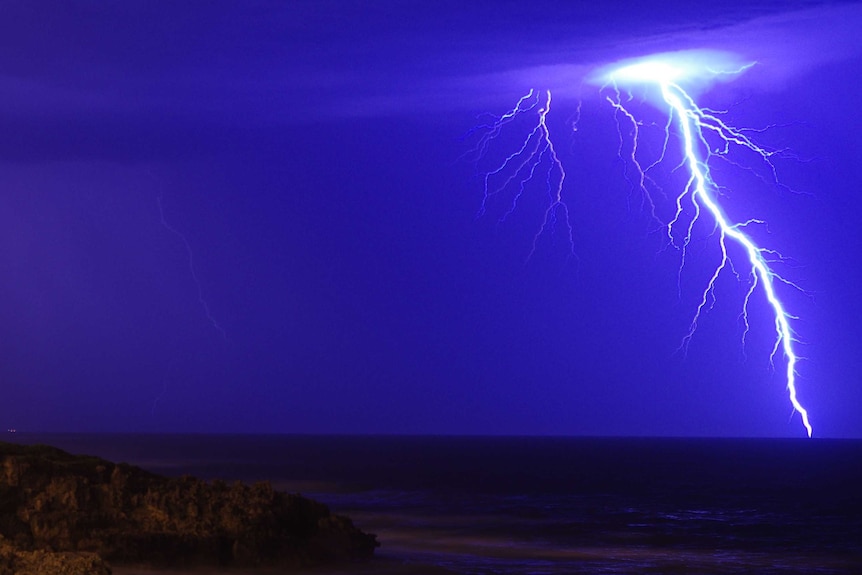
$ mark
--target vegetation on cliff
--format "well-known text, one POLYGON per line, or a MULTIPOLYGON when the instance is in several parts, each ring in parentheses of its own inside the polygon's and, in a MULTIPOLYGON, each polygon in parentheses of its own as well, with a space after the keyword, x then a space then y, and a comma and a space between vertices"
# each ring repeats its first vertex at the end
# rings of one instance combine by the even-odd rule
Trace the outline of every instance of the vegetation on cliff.
POLYGON ((20 571, 8 566, 15 564, 21 566, 50 555, 52 561, 92 563, 91 573, 99 573, 99 557, 113 563, 143 563, 156 566, 303 566, 336 561, 362 560, 371 557, 378 544, 375 536, 363 533, 347 518, 332 514, 326 506, 301 496, 275 491, 269 483, 246 484, 203 481, 192 477, 166 478, 127 464, 116 464, 96 457, 71 455, 53 447, 0 443, 0 575, 20 571))

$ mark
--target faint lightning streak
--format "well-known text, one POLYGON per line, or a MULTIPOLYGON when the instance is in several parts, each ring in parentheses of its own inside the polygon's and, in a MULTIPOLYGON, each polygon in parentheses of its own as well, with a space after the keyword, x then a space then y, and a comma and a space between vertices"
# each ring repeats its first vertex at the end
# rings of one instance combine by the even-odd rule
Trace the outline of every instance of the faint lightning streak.
POLYGON ((227 340, 227 333, 220 325, 212 314, 208 304, 204 298, 202 287, 197 275, 194 263, 194 256, 192 248, 188 240, 185 235, 167 222, 164 212, 161 195, 156 197, 159 212, 161 224, 180 239, 185 248, 187 254, 190 274, 196 287, 199 302, 204 312, 207 319, 210 323, 222 336, 224 340, 227 340))
POLYGON ((163 381, 163 387, 161 391, 155 398, 152 403, 151 410, 151 416, 155 416, 156 407, 159 402, 165 395, 167 391, 167 381, 163 381))

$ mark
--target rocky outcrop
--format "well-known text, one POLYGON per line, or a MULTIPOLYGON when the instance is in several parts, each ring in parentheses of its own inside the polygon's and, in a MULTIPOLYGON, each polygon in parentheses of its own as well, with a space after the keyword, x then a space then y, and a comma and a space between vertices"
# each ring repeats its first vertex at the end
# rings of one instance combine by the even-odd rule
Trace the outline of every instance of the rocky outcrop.
POLYGON ((23 551, 16 549, 9 543, 0 538, 0 575, 111 575, 112 571, 106 562, 94 553, 78 552, 55 552, 43 550, 33 551, 23 551))
POLYGON ((115 464, 95 457, 74 456, 53 447, 0 444, 0 533, 15 550, 0 554, 0 562, 8 555, 23 565, 31 553, 42 551, 79 553, 66 556, 66 561, 86 561, 92 552, 112 563, 141 563, 157 566, 187 567, 200 566, 304 566, 334 561, 362 560, 371 557, 378 544, 375 536, 361 532, 347 518, 331 514, 326 506, 301 496, 277 492, 267 483, 247 484, 202 481, 193 477, 165 478, 126 464, 115 464))

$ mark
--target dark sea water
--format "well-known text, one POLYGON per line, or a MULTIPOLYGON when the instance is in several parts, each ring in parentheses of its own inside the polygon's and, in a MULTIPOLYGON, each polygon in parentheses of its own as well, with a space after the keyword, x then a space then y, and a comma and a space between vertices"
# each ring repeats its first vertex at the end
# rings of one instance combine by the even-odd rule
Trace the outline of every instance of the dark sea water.
MULTIPOLYGON (((862 440, 576 438, 528 437, 279 436, 18 434, 8 439, 23 443, 48 443, 75 453, 88 453, 135 464, 165 475, 191 474, 211 478, 271 481, 280 489, 303 494, 325 502, 336 512, 350 516, 360 528, 377 534, 382 544, 373 563, 335 569, 335 573, 584 574, 862 574, 862 440)), ((144 573, 120 569, 119 574, 144 573)))

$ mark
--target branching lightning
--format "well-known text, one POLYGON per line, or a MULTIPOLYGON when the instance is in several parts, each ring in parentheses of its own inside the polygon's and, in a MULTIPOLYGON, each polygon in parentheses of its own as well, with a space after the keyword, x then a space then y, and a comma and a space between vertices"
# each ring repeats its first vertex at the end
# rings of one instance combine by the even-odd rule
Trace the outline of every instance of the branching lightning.
MULTIPOLYGON (((746 276, 748 284, 740 316, 743 327, 743 345, 749 330, 749 304, 758 288, 764 294, 774 321, 774 342, 770 356, 772 366, 779 359, 784 361, 786 386, 793 409, 800 416, 809 438, 813 432, 807 412, 798 400, 796 383, 798 356, 795 349, 796 339, 791 324, 795 317, 788 313, 776 290, 777 283, 800 289, 773 270, 774 263, 783 259, 776 251, 761 246, 745 231, 747 226, 764 223, 756 218, 736 223, 726 215, 719 201, 720 189, 712 177, 710 167, 713 158, 728 160, 727 153, 734 148, 742 148, 760 157, 774 182, 778 181, 772 158, 781 151, 761 147, 747 135, 753 131, 735 128, 722 120, 722 113, 698 106, 692 94, 710 82, 728 80, 750 68, 754 63, 742 62, 731 54, 705 51, 690 51, 680 53, 653 56, 606 67, 596 72, 593 81, 612 93, 605 98, 614 109, 621 140, 619 153, 622 159, 623 122, 631 123, 631 153, 624 161, 635 168, 634 174, 624 173, 632 185, 641 190, 653 216, 657 220, 655 205, 646 186, 651 169, 665 160, 674 127, 680 140, 682 159, 677 167, 685 169, 688 177, 682 191, 676 195, 674 216, 663 227, 670 244, 680 250, 680 274, 685 265, 696 222, 706 218, 712 224, 721 256, 704 289, 680 348, 685 351, 702 317, 713 305, 718 278, 728 270, 741 280, 746 276), (638 161, 639 122, 627 108, 623 93, 630 97, 633 87, 654 92, 654 104, 668 111, 660 157, 644 169, 638 161)), ((546 183, 549 199, 544 221, 535 238, 552 228, 560 209, 566 216, 570 246, 572 235, 562 194, 565 173, 551 141, 546 122, 551 100, 550 91, 544 96, 531 90, 513 109, 486 125, 476 150, 481 156, 506 124, 523 114, 536 113, 538 120, 520 147, 495 168, 484 175, 484 194, 479 214, 484 214, 490 199, 506 190, 510 191, 511 201, 501 220, 505 220, 517 207, 526 187, 546 159, 548 163, 546 183)))
MULTIPOLYGON (((776 253, 759 245, 743 231, 748 224, 763 223, 756 219, 737 223, 728 219, 718 202, 718 187, 711 177, 709 161, 713 155, 725 155, 733 146, 742 147, 760 156, 775 176, 775 168, 770 159, 776 152, 757 145, 742 131, 727 124, 713 111, 699 107, 680 83, 692 72, 701 78, 711 75, 738 74, 753 65, 711 66, 708 62, 697 66, 688 61, 682 65, 657 57, 615 67, 605 76, 617 95, 622 85, 654 85, 658 87, 662 101, 669 108, 668 135, 671 124, 675 121, 682 139, 683 164, 688 168, 689 179, 682 192, 676 197, 676 213, 667 226, 667 234, 670 241, 682 250, 681 265, 685 262, 686 250, 691 241, 694 224, 704 215, 710 217, 715 225, 721 257, 706 286, 682 344, 685 348, 693 336, 701 316, 714 300, 716 283, 721 273, 729 267, 735 272, 728 250, 729 244, 735 244, 746 254, 749 288, 744 299, 742 316, 745 327, 743 340, 748 331, 748 307, 755 289, 761 288, 773 312, 775 336, 771 357, 773 362, 780 353, 784 357, 787 389, 793 409, 798 412, 809 437, 813 431, 806 410, 797 399, 796 381, 798 357, 794 348, 796 341, 790 324, 793 317, 786 310, 775 289, 776 282, 796 286, 775 273, 770 264, 776 253), (686 201, 691 203, 695 212, 686 225, 682 225, 683 205, 686 201), (713 151, 706 139, 707 132, 717 137, 722 145, 713 151), (685 229, 681 239, 676 239, 679 226, 685 229)), ((631 117, 618 98, 610 102, 631 117)), ((645 172, 638 167, 642 176, 645 172)))
POLYGON ((541 225, 535 234, 529 256, 534 253, 539 239, 544 233, 555 231, 558 224, 564 225, 568 245, 572 254, 574 249, 573 232, 569 220, 568 209, 561 196, 566 174, 555 148, 546 120, 551 108, 551 92, 530 90, 513 108, 500 117, 492 116, 492 122, 475 128, 473 132, 483 132, 474 150, 477 157, 484 156, 491 142, 499 136, 506 124, 531 114, 535 115, 535 123, 517 150, 509 155, 495 168, 483 175, 484 195, 477 216, 485 215, 490 199, 504 193, 510 193, 508 207, 498 221, 503 222, 515 212, 528 184, 537 178, 544 178, 544 185, 548 198, 541 225))

